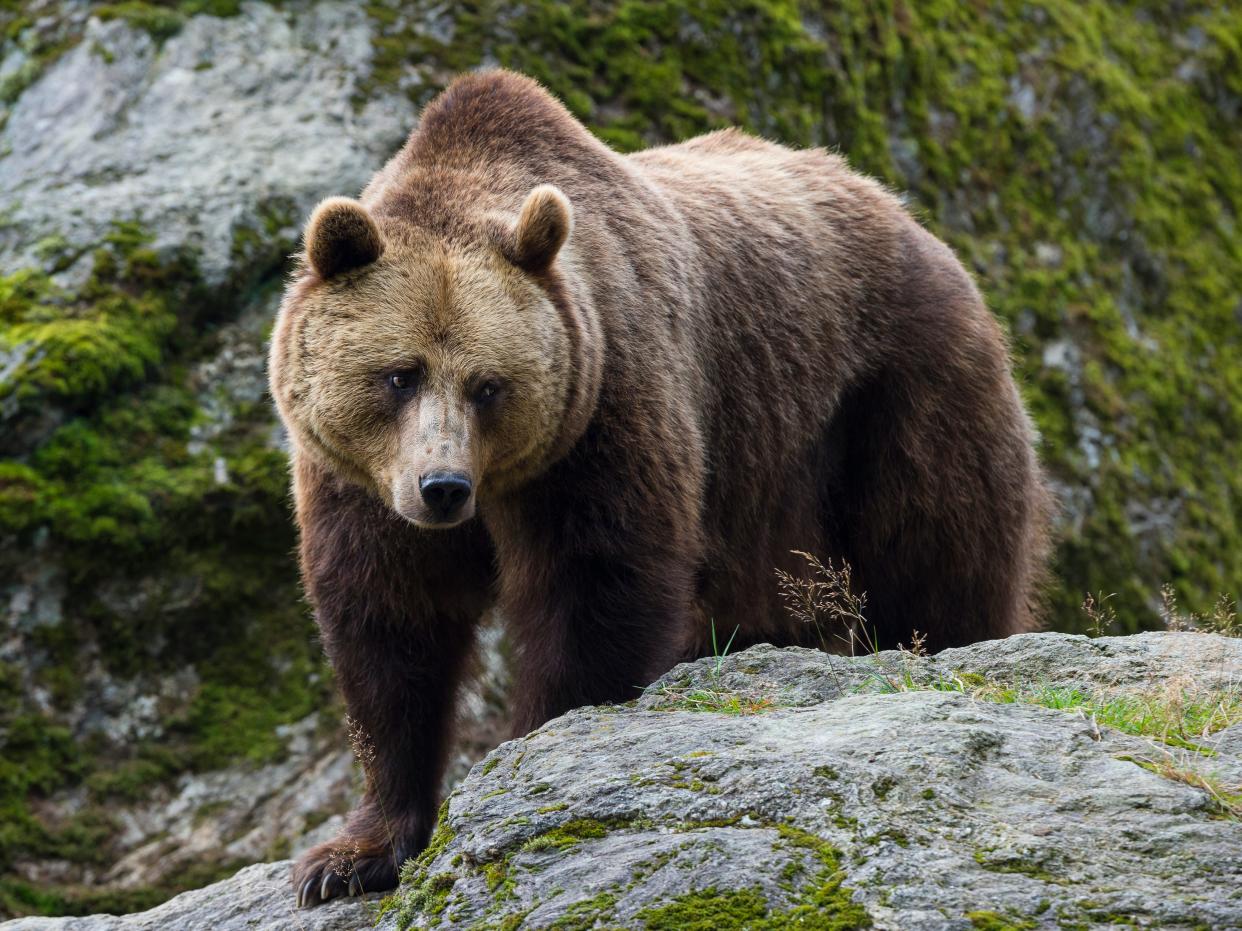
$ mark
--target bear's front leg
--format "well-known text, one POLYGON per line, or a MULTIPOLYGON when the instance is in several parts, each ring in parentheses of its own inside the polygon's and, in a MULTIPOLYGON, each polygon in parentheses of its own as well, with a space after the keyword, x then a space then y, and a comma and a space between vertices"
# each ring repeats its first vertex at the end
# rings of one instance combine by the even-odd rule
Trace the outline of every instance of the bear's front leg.
POLYGON ((455 695, 490 588, 491 549, 477 521, 448 531, 421 531, 392 514, 363 491, 347 486, 299 459, 295 471, 303 578, 351 720, 351 736, 366 773, 366 793, 339 836, 304 853, 292 871, 298 906, 313 905, 337 896, 382 891, 395 887, 401 863, 425 847, 432 829, 449 736, 455 695))

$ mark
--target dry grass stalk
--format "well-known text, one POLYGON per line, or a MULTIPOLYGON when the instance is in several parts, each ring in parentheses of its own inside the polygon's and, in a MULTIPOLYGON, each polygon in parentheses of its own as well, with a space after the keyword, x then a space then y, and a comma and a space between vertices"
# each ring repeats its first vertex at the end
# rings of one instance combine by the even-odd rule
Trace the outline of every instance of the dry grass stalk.
POLYGON ((1160 590, 1161 602, 1160 613, 1165 629, 1172 631, 1195 631, 1219 634, 1225 636, 1242 637, 1242 623, 1238 619, 1236 602, 1230 594, 1224 593, 1219 595, 1211 611, 1206 613, 1182 612, 1178 606, 1176 593, 1171 583, 1165 583, 1160 590))
POLYGON ((865 627, 866 593, 853 590, 851 566, 843 560, 838 567, 830 558, 826 565, 809 552, 793 550, 793 554, 803 559, 808 566, 809 575, 797 575, 780 569, 776 570, 780 594, 787 610, 794 619, 814 627, 823 649, 829 650, 828 633, 847 646, 853 656, 860 646, 866 647, 866 652, 874 652, 874 644, 865 627))
POLYGON ((1115 610, 1106 602, 1115 597, 1115 592, 1107 595, 1098 595, 1088 592, 1085 597, 1081 607, 1091 623, 1087 633, 1093 637, 1101 637, 1106 635, 1117 622, 1117 616, 1115 610))

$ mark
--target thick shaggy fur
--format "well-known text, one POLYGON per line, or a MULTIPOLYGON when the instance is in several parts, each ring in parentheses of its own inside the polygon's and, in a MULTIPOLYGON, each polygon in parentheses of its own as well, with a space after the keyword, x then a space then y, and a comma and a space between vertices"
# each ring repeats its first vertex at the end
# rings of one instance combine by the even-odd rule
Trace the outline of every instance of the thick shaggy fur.
POLYGON ((398 864, 427 843, 456 691, 480 614, 497 605, 517 649, 514 729, 521 733, 576 705, 626 700, 677 661, 703 652, 710 621, 742 642, 808 643, 808 633, 782 611, 773 570, 800 571, 794 548, 851 564, 879 645, 891 646, 920 629, 933 650, 1032 628, 1031 599, 1044 557, 1048 502, 1002 334, 958 260, 884 189, 823 150, 794 151, 730 130, 624 157, 604 147, 533 81, 494 71, 463 77, 429 106, 411 139, 355 202, 329 202, 308 231, 308 262, 287 293, 272 345, 272 390, 292 436, 303 576, 351 714, 370 734, 377 752, 366 796, 341 839, 307 853, 294 872, 300 900, 312 903, 350 890, 328 867, 332 851, 358 848, 356 892, 393 886, 398 864), (447 529, 431 529, 415 481, 434 466, 473 477, 478 515, 447 529), (393 371, 411 372, 419 386, 395 398, 384 379, 393 371))

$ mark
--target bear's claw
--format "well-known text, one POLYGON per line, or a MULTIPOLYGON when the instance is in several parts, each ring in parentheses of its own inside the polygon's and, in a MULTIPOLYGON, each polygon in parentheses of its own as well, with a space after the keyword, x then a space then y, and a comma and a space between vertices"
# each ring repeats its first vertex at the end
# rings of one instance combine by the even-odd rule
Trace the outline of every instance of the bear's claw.
POLYGON ((356 849, 352 840, 340 840, 319 846, 307 852, 295 866, 293 878, 297 908, 311 907, 338 897, 359 895, 389 890, 397 884, 397 874, 392 856, 386 849, 354 856, 345 875, 338 873, 341 849, 356 849))

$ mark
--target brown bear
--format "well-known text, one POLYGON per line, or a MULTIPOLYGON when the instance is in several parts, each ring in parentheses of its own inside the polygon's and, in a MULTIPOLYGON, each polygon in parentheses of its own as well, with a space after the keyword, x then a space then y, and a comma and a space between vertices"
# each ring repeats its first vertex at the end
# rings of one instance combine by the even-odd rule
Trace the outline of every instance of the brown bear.
POLYGON ((1048 500, 1002 333, 961 264, 882 187, 823 150, 795 151, 731 130, 624 157, 604 146, 534 81, 500 70, 461 77, 426 108, 416 132, 356 200, 333 198, 317 207, 305 231, 305 255, 283 301, 271 349, 271 389, 290 434, 303 578, 349 711, 375 747, 367 791, 340 838, 307 852, 293 873, 299 903, 394 886, 399 865, 428 842, 458 685, 481 613, 495 605, 515 646, 514 729, 521 734, 574 706, 627 700, 676 662, 702 654, 709 629, 739 632, 736 643, 808 643, 808 630, 782 611, 774 569, 796 570, 795 548, 850 564, 875 643, 889 647, 919 629, 934 649, 1032 628, 1032 593, 1044 559, 1048 500), (355 855, 353 876, 338 876, 330 864, 340 851, 355 855))

